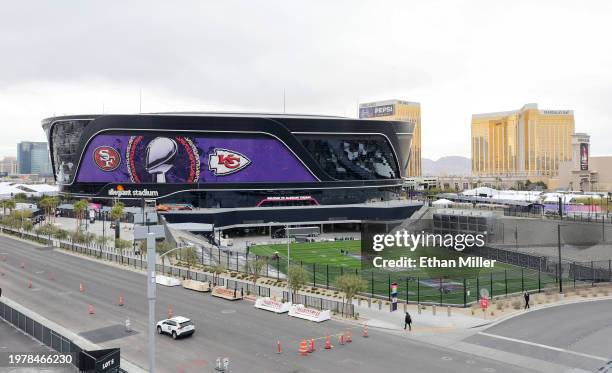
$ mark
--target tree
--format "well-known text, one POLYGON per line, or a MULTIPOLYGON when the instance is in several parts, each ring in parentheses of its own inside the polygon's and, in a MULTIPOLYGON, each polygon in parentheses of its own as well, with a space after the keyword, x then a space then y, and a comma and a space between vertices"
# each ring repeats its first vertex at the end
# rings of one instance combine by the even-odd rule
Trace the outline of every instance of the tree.
POLYGON ((219 263, 211 268, 211 272, 213 273, 213 284, 215 285, 217 284, 217 280, 219 277, 219 275, 225 272, 227 272, 226 271, 225 267, 221 264, 219 263))
POLYGON ((300 266, 292 265, 288 267, 287 273, 289 284, 293 295, 292 300, 296 297, 298 290, 306 284, 308 280, 308 274, 306 270, 300 266))
MULTIPOLYGON (((156 242, 156 252, 161 256, 176 247, 171 243, 166 240, 161 240, 163 241, 156 242)), ((143 243, 143 251, 146 251, 146 239, 143 243)))
POLYGON ((255 260, 247 261, 244 266, 245 272, 250 275, 253 279, 253 285, 255 286, 257 285, 257 281, 266 265, 266 261, 262 258, 256 258, 255 260))
POLYGON ((55 210, 59 203, 59 200, 55 197, 47 196, 43 196, 39 202, 39 206, 44 209, 45 215, 49 218, 49 222, 55 211, 55 210))
POLYGON ((181 250, 182 259, 187 263, 188 267, 188 278, 190 278, 189 273, 192 267, 196 264, 198 259, 197 254, 194 248, 192 247, 188 247, 181 250))
POLYGON ((16 206, 16 201, 13 199, 6 199, 8 200, 3 200, 2 199, 1 204, 3 208, 3 215, 6 216, 6 210, 8 209, 10 213, 16 206))
POLYGON ((346 302, 347 304, 351 304, 353 299, 355 295, 362 291, 366 290, 366 283, 364 279, 357 275, 353 274, 345 274, 336 278, 336 287, 345 294, 346 302))
POLYGON ((73 204, 74 212, 75 212, 75 216, 77 220, 77 228, 78 230, 81 224, 81 221, 84 217, 88 207, 88 201, 84 199, 81 199, 73 204))
POLYGON ((124 203, 120 201, 116 201, 112 207, 110 212, 110 216, 113 221, 115 221, 119 220, 123 217, 125 205, 124 203))

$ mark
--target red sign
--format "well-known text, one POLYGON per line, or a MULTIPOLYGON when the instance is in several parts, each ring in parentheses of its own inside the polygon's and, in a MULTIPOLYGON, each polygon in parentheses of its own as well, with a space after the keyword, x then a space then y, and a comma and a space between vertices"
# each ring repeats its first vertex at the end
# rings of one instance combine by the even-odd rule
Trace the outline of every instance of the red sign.
POLYGON ((481 308, 486 309, 488 308, 489 302, 488 297, 482 297, 480 301, 481 308))
POLYGON ((121 161, 121 157, 119 153, 115 148, 108 146, 100 146, 94 150, 93 155, 94 160, 97 166, 102 170, 108 172, 112 171, 118 168, 121 161))

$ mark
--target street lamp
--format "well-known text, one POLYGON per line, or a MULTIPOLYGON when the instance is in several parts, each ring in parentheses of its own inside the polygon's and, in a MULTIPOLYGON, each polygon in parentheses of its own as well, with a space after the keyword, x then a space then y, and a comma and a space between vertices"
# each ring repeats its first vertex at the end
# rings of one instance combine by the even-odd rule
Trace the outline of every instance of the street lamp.
MULTIPOLYGON (((155 325, 156 327, 155 316, 156 288, 156 236, 155 232, 149 232, 146 239, 147 243, 147 297, 149 304, 149 325, 148 329, 149 359, 149 373, 155 373, 155 325)), ((163 261, 165 256, 174 251, 186 248, 183 246, 179 246, 160 255, 159 258, 163 261)))

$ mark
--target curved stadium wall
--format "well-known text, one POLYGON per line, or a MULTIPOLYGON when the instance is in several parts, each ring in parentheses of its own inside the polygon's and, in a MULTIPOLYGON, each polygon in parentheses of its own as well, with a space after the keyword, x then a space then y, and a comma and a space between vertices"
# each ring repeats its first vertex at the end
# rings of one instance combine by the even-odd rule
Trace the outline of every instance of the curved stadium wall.
POLYGON ((157 199, 161 203, 187 203, 197 207, 226 208, 287 205, 340 205, 395 198, 401 189, 401 179, 407 167, 413 126, 409 123, 396 121, 372 121, 331 117, 272 115, 170 113, 134 115, 89 115, 49 118, 42 121, 50 146, 54 174, 62 194, 95 199, 121 198, 136 203, 142 198, 157 199))

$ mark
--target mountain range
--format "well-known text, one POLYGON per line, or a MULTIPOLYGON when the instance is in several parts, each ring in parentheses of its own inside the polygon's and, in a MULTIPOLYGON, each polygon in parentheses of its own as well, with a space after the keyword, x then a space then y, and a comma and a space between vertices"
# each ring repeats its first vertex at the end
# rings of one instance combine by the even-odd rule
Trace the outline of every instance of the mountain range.
POLYGON ((435 161, 427 158, 422 158, 422 172, 423 176, 466 176, 471 174, 471 159, 463 156, 444 156, 435 161))

